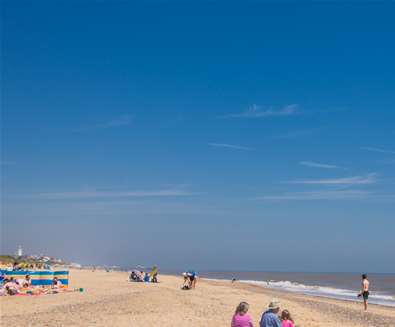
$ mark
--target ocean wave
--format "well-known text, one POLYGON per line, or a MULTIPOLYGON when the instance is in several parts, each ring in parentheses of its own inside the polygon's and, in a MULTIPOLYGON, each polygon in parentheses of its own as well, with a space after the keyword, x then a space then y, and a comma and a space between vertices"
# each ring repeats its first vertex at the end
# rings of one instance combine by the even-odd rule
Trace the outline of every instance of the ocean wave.
MULTIPOLYGON (((310 295, 317 296, 340 299, 345 300, 357 300, 358 291, 353 290, 329 287, 325 286, 313 285, 307 285, 295 282, 287 281, 272 281, 241 280, 238 282, 254 285, 261 286, 267 288, 281 290, 310 295)), ((390 306, 395 306, 395 297, 390 295, 382 294, 375 292, 370 292, 369 301, 371 303, 390 306)))

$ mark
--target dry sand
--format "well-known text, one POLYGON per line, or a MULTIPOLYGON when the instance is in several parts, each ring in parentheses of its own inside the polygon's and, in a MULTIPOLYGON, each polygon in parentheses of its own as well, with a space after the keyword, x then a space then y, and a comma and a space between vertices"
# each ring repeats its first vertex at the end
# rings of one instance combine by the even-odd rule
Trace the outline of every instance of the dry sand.
POLYGON ((160 276, 160 284, 129 283, 127 273, 115 272, 71 270, 70 288, 84 287, 85 293, 67 293, 52 295, 17 297, 1 297, 1 326, 30 327, 57 326, 109 326, 114 327, 133 326, 156 327, 201 326, 208 327, 229 326, 234 309, 240 301, 250 302, 250 312, 257 327, 260 316, 266 305, 274 296, 282 302, 282 308, 290 310, 294 317, 298 326, 309 327, 323 326, 328 327, 386 327, 395 327, 395 309, 371 305, 368 313, 364 313, 360 303, 347 302, 267 290, 263 288, 236 283, 199 280, 195 290, 187 291, 179 290, 183 279, 173 276, 160 276))

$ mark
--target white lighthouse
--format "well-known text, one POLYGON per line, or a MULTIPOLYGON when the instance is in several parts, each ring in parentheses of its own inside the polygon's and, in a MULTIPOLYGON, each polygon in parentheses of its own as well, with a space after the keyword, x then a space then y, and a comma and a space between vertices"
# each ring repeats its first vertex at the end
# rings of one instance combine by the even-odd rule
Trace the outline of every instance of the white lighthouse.
POLYGON ((23 254, 22 246, 20 245, 18 246, 17 255, 19 257, 21 257, 23 254))

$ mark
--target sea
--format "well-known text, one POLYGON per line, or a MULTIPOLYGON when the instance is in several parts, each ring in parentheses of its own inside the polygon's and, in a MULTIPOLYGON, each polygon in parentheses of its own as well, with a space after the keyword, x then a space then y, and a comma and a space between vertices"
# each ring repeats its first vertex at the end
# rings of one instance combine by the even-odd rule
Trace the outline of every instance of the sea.
MULTIPOLYGON (((257 272, 235 271, 205 271, 199 272, 199 276, 207 279, 224 280, 231 280, 234 278, 239 282, 276 290, 304 294, 314 296, 338 299, 352 301, 361 301, 357 296, 360 290, 361 280, 361 275, 356 273, 316 273, 294 272, 257 272)), ((395 307, 395 273, 372 273, 367 275, 370 282, 370 290, 369 303, 395 307)))

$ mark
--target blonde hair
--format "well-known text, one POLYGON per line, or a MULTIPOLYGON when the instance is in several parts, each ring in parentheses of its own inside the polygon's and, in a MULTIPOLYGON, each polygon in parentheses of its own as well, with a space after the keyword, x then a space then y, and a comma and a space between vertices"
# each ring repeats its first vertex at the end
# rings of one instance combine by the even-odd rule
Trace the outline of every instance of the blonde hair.
POLYGON ((247 313, 249 308, 249 304, 246 302, 241 302, 237 307, 235 313, 236 314, 243 314, 247 313))
POLYGON ((281 314, 281 320, 289 320, 293 322, 293 320, 289 311, 287 310, 283 310, 281 314))

